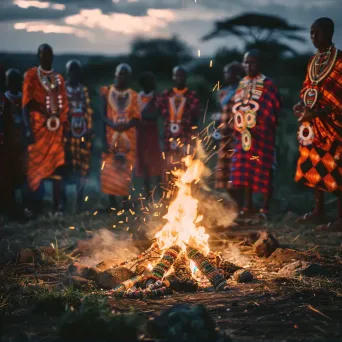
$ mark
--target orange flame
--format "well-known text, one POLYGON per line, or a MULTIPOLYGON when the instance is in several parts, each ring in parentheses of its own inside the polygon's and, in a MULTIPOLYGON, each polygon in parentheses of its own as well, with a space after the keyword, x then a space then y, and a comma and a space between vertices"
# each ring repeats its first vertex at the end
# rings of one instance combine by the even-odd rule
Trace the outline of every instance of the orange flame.
POLYGON ((161 250, 165 250, 175 244, 181 247, 184 252, 186 249, 186 244, 189 244, 201 251, 206 256, 209 252, 209 248, 208 241, 209 235, 205 233, 205 228, 197 225, 204 217, 198 215, 198 201, 191 194, 191 184, 199 181, 201 175, 205 169, 204 164, 199 160, 195 160, 189 155, 182 159, 186 167, 185 171, 180 169, 171 172, 177 177, 175 184, 178 188, 176 199, 170 205, 167 214, 163 217, 168 221, 162 229, 155 236, 161 250))

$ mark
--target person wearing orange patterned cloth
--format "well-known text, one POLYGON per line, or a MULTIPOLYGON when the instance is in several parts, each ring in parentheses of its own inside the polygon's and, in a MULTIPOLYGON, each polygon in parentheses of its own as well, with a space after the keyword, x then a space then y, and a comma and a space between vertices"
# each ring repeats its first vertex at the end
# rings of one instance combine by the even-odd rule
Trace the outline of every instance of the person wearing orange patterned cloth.
POLYGON ((332 42, 334 30, 334 22, 328 18, 320 18, 315 21, 311 27, 311 39, 317 51, 309 63, 308 70, 301 93, 301 101, 294 106, 294 112, 301 124, 298 133, 300 155, 297 165, 295 181, 315 189, 315 207, 312 213, 306 214, 298 219, 298 222, 314 221, 318 223, 324 219, 324 191, 336 194, 338 198, 338 221, 317 227, 321 229, 342 231, 342 82, 342 52, 337 49, 332 42))
POLYGON ((133 90, 128 87, 129 78, 131 74, 131 67, 126 64, 121 64, 117 66, 115 73, 115 85, 102 87, 100 91, 104 105, 104 142, 103 140, 104 151, 102 155, 101 180, 101 184, 102 192, 109 195, 110 208, 118 208, 117 196, 123 197, 124 208, 128 209, 128 198, 130 190, 132 178, 132 171, 135 165, 136 153, 136 127, 140 121, 140 111, 138 101, 138 94, 133 90))
POLYGON ((170 170, 180 167, 181 159, 188 154, 191 154, 196 140, 192 138, 197 136, 198 131, 197 127, 200 115, 199 100, 196 95, 195 91, 189 90, 186 86, 186 79, 187 75, 186 70, 182 67, 178 66, 173 69, 173 80, 176 87, 164 91, 158 102, 158 106, 161 110, 164 121, 164 148, 166 163, 165 171, 163 175, 164 179, 167 183, 170 181, 170 170))
POLYGON ((90 99, 87 87, 80 83, 82 68, 81 63, 77 60, 70 60, 66 66, 66 71, 68 78, 66 82, 66 87, 69 104, 69 113, 70 131, 67 132, 65 148, 66 160, 65 181, 63 185, 63 202, 66 202, 66 183, 75 184, 77 193, 77 211, 82 211, 84 202, 84 190, 86 182, 86 178, 89 172, 93 137, 92 120, 93 110, 90 104, 90 99))
POLYGON ((41 209, 43 190, 43 186, 42 181, 48 179, 53 180, 54 206, 55 213, 59 214, 61 201, 61 190, 62 168, 65 163, 64 140, 64 130, 68 128, 68 119, 67 115, 69 110, 67 96, 63 77, 52 69, 53 51, 51 47, 46 44, 41 44, 38 49, 38 55, 40 62, 40 66, 28 69, 24 76, 23 95, 22 103, 23 109, 23 116, 26 128, 26 137, 28 144, 27 179, 28 186, 30 193, 30 209, 34 214, 38 214, 41 209))

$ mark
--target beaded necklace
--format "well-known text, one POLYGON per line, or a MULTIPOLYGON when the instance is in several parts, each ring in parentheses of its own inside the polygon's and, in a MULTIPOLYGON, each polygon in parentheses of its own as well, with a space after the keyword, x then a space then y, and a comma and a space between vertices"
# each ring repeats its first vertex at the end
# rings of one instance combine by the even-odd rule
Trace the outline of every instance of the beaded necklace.
POLYGON ((38 78, 42 86, 47 93, 45 100, 46 109, 50 117, 51 113, 53 116, 58 115, 58 111, 62 110, 63 106, 62 95, 60 91, 61 80, 58 74, 52 69, 49 71, 43 70, 40 65, 37 69, 38 78))
POLYGON ((141 91, 138 96, 138 99, 139 107, 141 111, 145 109, 146 105, 150 102, 154 95, 154 91, 151 91, 151 92, 147 94, 143 91, 141 91))
POLYGON ((330 73, 335 64, 338 55, 338 51, 333 44, 332 44, 327 51, 322 53, 318 51, 315 55, 309 67, 309 77, 312 85, 317 85, 327 77, 330 73))
POLYGON ((109 91, 108 98, 109 103, 112 108, 113 108, 117 115, 123 118, 123 116, 128 116, 128 112, 129 112, 132 100, 132 95, 130 89, 127 89, 123 91, 119 90, 114 86, 111 86, 109 91))
POLYGON ((243 105, 246 105, 252 100, 258 101, 262 95, 263 89, 264 80, 267 77, 261 74, 260 75, 252 79, 245 77, 240 83, 235 96, 235 102, 239 102, 242 101, 243 105))

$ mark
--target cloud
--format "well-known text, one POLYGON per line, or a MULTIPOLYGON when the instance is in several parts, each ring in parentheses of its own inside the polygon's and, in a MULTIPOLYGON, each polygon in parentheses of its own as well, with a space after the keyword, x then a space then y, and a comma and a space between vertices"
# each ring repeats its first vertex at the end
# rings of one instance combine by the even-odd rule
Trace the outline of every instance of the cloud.
POLYGON ((104 14, 101 10, 97 9, 92 10, 81 10, 80 13, 72 16, 66 17, 64 21, 68 25, 80 27, 85 27, 90 29, 99 28, 109 31, 133 35, 140 33, 153 33, 154 30, 166 27, 169 21, 175 20, 172 13, 168 11, 161 12, 157 10, 149 10, 146 16, 134 16, 123 13, 104 14))
MULTIPOLYGON (((330 16, 335 22, 335 44, 342 43, 342 27, 340 19, 340 0, 313 0, 308 3, 296 0, 198 0, 195 4, 194 0, 0 0, 0 38, 2 42, 1 49, 13 50, 11 49, 30 50, 33 43, 40 39, 48 40, 54 43, 55 51, 71 52, 84 51, 91 53, 123 53, 129 50, 131 40, 137 35, 152 37, 178 35, 196 50, 200 48, 202 55, 211 54, 219 47, 225 46, 231 48, 243 46, 236 38, 230 36, 201 43, 200 38, 212 30, 214 26, 214 21, 220 20, 238 15, 248 11, 253 6, 253 12, 278 15, 287 19, 290 23, 304 27, 303 36, 309 38, 309 28, 312 22, 320 16, 330 16), (17 5, 26 6, 29 1, 31 6, 24 8, 17 5), (15 43, 12 37, 16 37, 15 43)), ((308 39, 308 43, 298 47, 303 51, 312 47, 308 39)))
POLYGON ((50 22, 38 21, 34 22, 21 22, 14 24, 14 29, 19 30, 24 30, 28 32, 41 32, 45 33, 66 34, 75 35, 76 37, 83 38, 91 38, 90 34, 84 31, 71 26, 51 24, 50 22))
POLYGON ((13 4, 21 8, 27 9, 28 8, 33 7, 42 9, 51 8, 55 10, 62 10, 62 11, 66 9, 66 6, 63 4, 58 3, 54 4, 50 3, 46 1, 28 0, 13 0, 13 4))

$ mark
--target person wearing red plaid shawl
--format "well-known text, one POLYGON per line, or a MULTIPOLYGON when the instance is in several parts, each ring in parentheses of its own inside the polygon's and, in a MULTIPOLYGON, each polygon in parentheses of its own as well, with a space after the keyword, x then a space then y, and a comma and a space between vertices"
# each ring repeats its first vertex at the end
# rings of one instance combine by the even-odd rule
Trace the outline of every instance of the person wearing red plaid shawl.
POLYGON ((170 180, 170 171, 175 167, 180 168, 181 159, 192 152, 195 142, 195 138, 198 132, 197 126, 200 114, 199 101, 196 95, 195 91, 189 90, 186 86, 186 80, 187 74, 185 68, 178 66, 173 69, 173 74, 174 88, 164 91, 158 102, 158 107, 160 108, 164 121, 164 142, 165 164, 164 180, 167 184, 170 180))
POLYGON ((324 220, 324 192, 335 193, 337 197, 338 217, 337 221, 316 227, 319 230, 342 231, 342 106, 342 52, 336 48, 332 42, 334 31, 334 22, 329 18, 318 18, 311 27, 311 39, 317 51, 309 63, 308 70, 301 93, 301 101, 294 106, 294 113, 299 119, 301 125, 298 131, 299 148, 300 154, 297 165, 295 180, 315 190, 315 206, 312 212, 301 217, 296 221, 303 222, 309 221, 318 223, 324 220))
POLYGON ((90 99, 87 87, 81 83, 82 64, 77 60, 69 60, 66 66, 66 72, 68 79, 66 83, 66 88, 69 105, 69 117, 70 129, 67 133, 65 140, 66 170, 63 185, 63 202, 66 203, 66 183, 76 184, 77 198, 77 211, 82 211, 84 202, 84 190, 86 182, 86 178, 89 172, 93 137, 92 120, 93 111, 90 104, 90 99))
POLYGON ((231 176, 231 181, 233 188, 245 188, 245 207, 242 214, 251 214, 254 210, 253 197, 253 193, 263 193, 264 201, 260 213, 264 215, 268 213, 268 208, 272 192, 272 172, 275 156, 275 141, 277 121, 277 116, 281 106, 281 98, 277 88, 272 81, 260 72, 260 50, 251 50, 244 55, 243 64, 247 76, 241 80, 235 95, 232 110, 234 117, 234 134, 235 142, 234 153, 232 157, 231 176))

